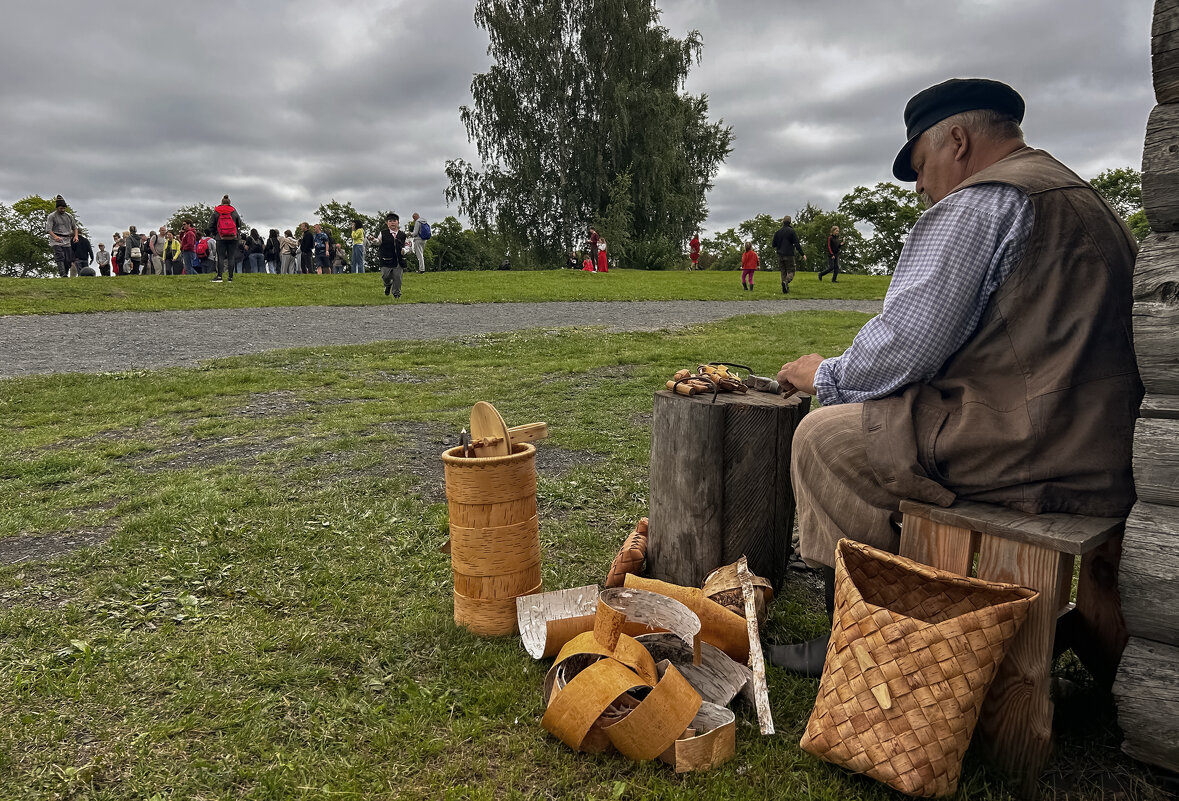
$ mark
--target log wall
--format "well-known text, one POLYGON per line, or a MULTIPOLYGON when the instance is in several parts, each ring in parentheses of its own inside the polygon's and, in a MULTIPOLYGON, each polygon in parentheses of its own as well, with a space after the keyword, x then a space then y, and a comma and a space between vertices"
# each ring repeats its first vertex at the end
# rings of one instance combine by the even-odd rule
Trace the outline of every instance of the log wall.
POLYGON ((1135 272, 1134 335, 1138 365, 1146 392, 1135 434, 1134 469, 1138 500, 1127 521, 1118 581, 1126 627, 1131 637, 1121 660, 1114 687, 1120 725, 1125 735, 1122 749, 1134 758, 1172 770, 1179 770, 1179 232, 1179 102, 1179 0, 1157 0, 1152 30, 1152 65, 1157 105, 1150 115, 1144 146, 1142 183, 1144 207, 1152 232, 1140 250, 1135 272))

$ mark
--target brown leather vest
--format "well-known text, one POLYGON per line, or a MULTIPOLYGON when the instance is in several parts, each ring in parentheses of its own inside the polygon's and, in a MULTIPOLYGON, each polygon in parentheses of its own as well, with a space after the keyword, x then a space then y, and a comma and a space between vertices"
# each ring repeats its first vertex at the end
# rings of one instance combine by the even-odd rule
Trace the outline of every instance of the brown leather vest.
POLYGON ((956 497, 1001 504, 1034 514, 1053 511, 1100 516, 1124 516, 1135 501, 1131 468, 1132 434, 1143 393, 1132 342, 1132 276, 1137 247, 1133 235, 1090 186, 1045 152, 1024 147, 961 183, 954 191, 984 183, 1005 183, 1025 193, 1034 205, 1034 226, 1023 258, 991 298, 974 334, 928 383, 910 385, 892 396, 864 403, 862 420, 872 467, 885 488, 896 495, 948 506, 956 497))

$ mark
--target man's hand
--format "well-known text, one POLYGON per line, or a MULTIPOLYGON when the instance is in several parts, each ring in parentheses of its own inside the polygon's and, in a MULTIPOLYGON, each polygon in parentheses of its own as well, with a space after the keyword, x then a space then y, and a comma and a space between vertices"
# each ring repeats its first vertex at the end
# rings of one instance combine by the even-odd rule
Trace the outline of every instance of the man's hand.
POLYGON ((814 379, 817 369, 825 358, 818 354, 811 354, 802 357, 792 362, 783 365, 777 376, 778 383, 783 386, 789 384, 801 392, 812 395, 816 393, 814 379))

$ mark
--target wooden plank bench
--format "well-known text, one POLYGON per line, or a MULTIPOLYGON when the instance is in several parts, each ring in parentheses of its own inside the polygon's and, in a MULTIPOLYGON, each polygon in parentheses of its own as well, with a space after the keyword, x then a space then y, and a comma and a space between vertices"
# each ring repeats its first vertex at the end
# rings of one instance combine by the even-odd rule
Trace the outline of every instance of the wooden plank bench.
POLYGON ((1100 682, 1112 682, 1126 638, 1116 586, 1124 520, 1061 514, 1032 515, 990 504, 960 501, 946 508, 904 500, 900 554, 934 567, 985 580, 1006 582, 1028 587, 1040 593, 997 675, 982 709, 978 729, 996 763, 1019 780, 1026 794, 1032 794, 1051 752, 1053 707, 1050 695, 1050 673, 1053 657, 1070 647, 1100 682), (1075 557, 1082 559, 1075 601, 1071 603, 1075 557))

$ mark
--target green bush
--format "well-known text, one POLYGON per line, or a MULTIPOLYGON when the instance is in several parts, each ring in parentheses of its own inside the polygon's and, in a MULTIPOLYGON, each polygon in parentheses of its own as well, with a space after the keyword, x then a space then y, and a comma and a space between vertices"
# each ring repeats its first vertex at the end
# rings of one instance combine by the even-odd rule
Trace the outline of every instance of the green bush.
POLYGON ((655 237, 647 239, 637 240, 630 243, 628 251, 622 266, 629 268, 656 271, 680 269, 684 267, 687 261, 680 248, 666 237, 655 237))

